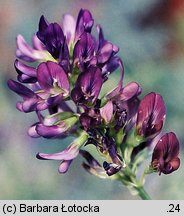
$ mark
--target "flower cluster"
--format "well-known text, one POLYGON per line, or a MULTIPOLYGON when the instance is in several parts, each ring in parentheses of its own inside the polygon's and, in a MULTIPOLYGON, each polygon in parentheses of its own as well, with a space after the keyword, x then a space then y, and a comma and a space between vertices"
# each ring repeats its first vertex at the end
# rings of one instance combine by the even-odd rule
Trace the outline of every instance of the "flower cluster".
MULTIPOLYGON (((8 80, 8 85, 10 89, 22 97, 22 101, 17 102, 16 106, 18 110, 26 113, 31 112, 35 112, 38 118, 37 122, 31 126, 28 132, 31 137, 57 138, 61 139, 70 136, 76 137, 72 143, 63 151, 51 154, 40 153, 36 154, 38 159, 57 160, 61 162, 59 168, 59 173, 65 173, 68 169, 72 161, 80 154, 86 161, 82 166, 89 172, 103 178, 113 176, 117 179, 121 179, 125 185, 137 185, 135 179, 137 168, 145 158, 145 149, 149 149, 153 140, 158 137, 163 127, 166 111, 163 99, 158 93, 152 92, 148 94, 141 100, 139 98, 142 90, 138 83, 134 82, 129 83, 123 87, 123 82, 124 70, 122 60, 117 55, 119 48, 109 41, 105 39, 101 26, 97 24, 96 28, 98 37, 96 38, 92 35, 92 30, 94 22, 92 15, 88 10, 81 9, 76 20, 70 15, 66 13, 63 17, 62 27, 57 23, 51 23, 46 20, 44 16, 41 16, 37 33, 33 35, 32 42, 32 47, 28 45, 21 35, 17 35, 17 48, 16 53, 15 68, 18 74, 17 78, 18 82, 13 80, 8 80), (101 96, 102 85, 109 79, 109 75, 117 69, 120 69, 120 78, 116 87, 109 92, 106 92, 101 96), (94 145, 103 161, 102 163, 95 159, 90 152, 85 150, 87 145, 94 145), (30 63, 34 62, 34 68, 30 63)), ((161 137, 153 150, 152 160, 147 173, 156 171, 160 173, 168 174, 178 169, 180 162, 178 157, 179 151, 179 143, 174 133, 170 132, 161 137)))

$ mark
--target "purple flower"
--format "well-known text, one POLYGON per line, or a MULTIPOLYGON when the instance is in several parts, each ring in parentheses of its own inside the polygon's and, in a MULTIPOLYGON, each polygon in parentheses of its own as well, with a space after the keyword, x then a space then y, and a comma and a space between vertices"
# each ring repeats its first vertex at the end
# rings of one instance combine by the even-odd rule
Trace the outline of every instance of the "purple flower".
POLYGON ((102 120, 102 118, 100 114, 100 110, 98 109, 86 109, 86 111, 80 115, 80 119, 79 117, 80 123, 81 125, 84 130, 87 131, 92 128, 97 127, 101 124, 102 120))
POLYGON ((36 35, 34 35, 32 41, 33 45, 33 49, 30 45, 27 44, 22 35, 18 35, 17 38, 16 43, 17 45, 16 56, 21 59, 28 62, 41 61, 46 61, 49 59, 55 61, 51 55, 47 51, 43 46, 43 45, 39 39, 38 39, 36 35))
POLYGON ((48 106, 42 98, 37 95, 37 94, 20 83, 17 82, 12 80, 9 80, 8 83, 9 88, 23 98, 23 102, 17 102, 16 106, 18 110, 22 111, 23 112, 30 112, 35 111, 44 110, 48 108, 48 106))
POLYGON ((18 74, 18 77, 17 78, 19 82, 26 83, 33 83, 37 82, 37 74, 36 69, 30 66, 28 66, 24 64, 18 60, 16 58, 14 65, 16 70, 18 74))
POLYGON ((98 24, 97 29, 99 33, 98 43, 95 39, 90 33, 84 31, 84 32, 79 38, 74 48, 74 63, 75 67, 79 67, 80 70, 83 71, 87 69, 88 67, 93 66, 98 66, 102 71, 104 81, 106 80, 108 75, 118 68, 119 64, 119 57, 115 56, 118 51, 119 51, 118 47, 114 45, 110 42, 104 39, 103 33, 101 28, 98 24))
POLYGON ((121 77, 117 87, 111 91, 111 92, 106 95, 106 98, 112 100, 113 104, 114 120, 115 118, 116 122, 115 128, 118 130, 125 126, 126 124, 126 129, 127 131, 131 129, 135 123, 136 119, 137 107, 138 109, 139 101, 138 96, 140 95, 142 90, 138 83, 134 82, 132 82, 128 84, 124 87, 122 86, 123 72, 123 67, 121 63, 120 62, 121 68, 121 77))
POLYGON ((148 94, 147 94, 140 103, 138 109, 137 114, 136 131, 137 135, 148 139, 149 138, 153 138, 160 133, 161 130, 163 126, 166 114, 166 111, 164 102, 162 98, 159 94, 153 92, 148 94))
POLYGON ((58 170, 59 170, 60 173, 64 173, 67 172, 68 169, 70 165, 74 158, 76 158, 78 155, 79 151, 78 147, 74 145, 71 145, 67 147, 64 151, 57 153, 52 154, 38 153, 37 156, 38 159, 53 160, 57 160, 61 161, 61 163, 58 170))
POLYGON ((67 46, 64 46, 64 43, 65 39, 64 34, 59 24, 55 23, 51 23, 49 24, 44 17, 45 16, 41 16, 39 24, 39 31, 37 32, 37 36, 44 45, 51 55, 56 59, 60 58, 61 50, 65 48, 67 49, 67 46))
POLYGON ((76 44, 74 48, 74 65, 78 67, 82 71, 87 70, 87 69, 91 64, 92 58, 93 60, 95 50, 96 42, 93 36, 90 34, 86 32, 84 32, 80 37, 80 38, 76 44))
POLYGON ((74 127, 75 123, 76 124, 78 120, 78 116, 73 113, 67 112, 60 112, 53 114, 44 118, 42 122, 38 123, 35 127, 35 129, 38 135, 42 136, 45 138, 54 138, 65 137, 68 133, 72 131, 72 128, 75 132, 74 127))
POLYGON ((113 105, 112 101, 108 101, 104 106, 100 108, 100 113, 101 117, 104 122, 104 123, 108 125, 111 121, 113 117, 113 105))
POLYGON ((173 132, 169 132, 171 133, 166 133, 166 134, 162 136, 156 145, 153 151, 152 160, 151 165, 153 169, 159 172, 159 174, 163 173, 165 174, 169 174, 178 169, 180 165, 180 160, 178 156, 179 154, 179 142, 176 136, 173 132))
POLYGON ((119 49, 117 46, 108 41, 104 39, 104 35, 102 29, 100 25, 97 25, 97 30, 99 35, 98 42, 98 47, 95 54, 96 60, 98 65, 102 68, 102 72, 105 79, 106 79, 108 75, 118 68, 119 64, 119 57, 115 56, 118 53, 119 49))
POLYGON ((23 85, 22 84, 12 80, 8 80, 8 85, 11 90, 15 92, 23 98, 23 102, 18 102, 17 107, 20 111, 27 112, 42 110, 47 109, 49 105, 54 105, 60 103, 60 101, 69 96, 69 83, 68 78, 65 72, 62 67, 55 63, 50 61, 43 63, 39 65, 37 70, 29 66, 27 66, 17 60, 16 59, 15 66, 18 73, 19 73, 18 78, 21 81, 27 83, 33 83, 31 86, 32 90, 23 85))
POLYGON ((93 26, 94 21, 92 16, 89 10, 83 9, 82 8, 79 12, 76 24, 76 27, 75 40, 79 40, 77 39, 81 37, 80 36, 85 32, 89 32, 90 33, 93 26))
POLYGON ((37 71, 37 76, 38 82, 42 90, 41 91, 37 93, 46 99, 48 104, 57 104, 64 98, 68 97, 69 93, 69 81, 67 75, 63 69, 62 67, 55 63, 54 62, 48 61, 49 62, 44 62, 39 65, 37 71))
POLYGON ((102 75, 100 69, 95 67, 90 67, 88 70, 80 74, 76 82, 76 84, 74 88, 71 93, 71 96, 73 100, 76 104, 86 104, 84 105, 90 104, 88 105, 94 104, 97 99, 101 89, 102 85, 102 75))
POLYGON ((66 173, 70 165, 73 160, 73 159, 77 157, 79 153, 79 149, 85 144, 88 138, 88 135, 84 132, 82 132, 80 136, 76 139, 75 138, 74 142, 69 145, 64 151, 57 153, 52 154, 38 153, 37 156, 38 159, 53 160, 60 160, 61 162, 60 166, 59 167, 59 172, 62 173, 66 173))
POLYGON ((100 146, 100 150, 102 153, 107 152, 109 155, 110 160, 111 158, 111 162, 106 162, 106 160, 103 164, 104 169, 105 169, 108 176, 110 176, 115 174, 124 166, 123 162, 124 163, 121 159, 121 158, 117 152, 116 144, 114 139, 108 135, 106 135, 106 136, 102 138, 102 146, 100 146))
MULTIPOLYGON (((73 160, 77 157, 79 153, 85 158, 87 162, 83 163, 83 167, 89 172, 100 177, 105 178, 113 176, 122 180, 124 184, 129 185, 133 184, 136 187, 135 173, 140 163, 146 157, 141 152, 160 132, 163 126, 166 111, 162 97, 158 94, 153 92, 147 95, 140 101, 139 96, 142 90, 138 83, 131 82, 123 86, 124 68, 122 60, 117 55, 119 48, 105 38, 101 27, 97 24, 97 39, 92 33, 92 29, 94 22, 92 15, 89 10, 81 9, 76 20, 69 14, 64 14, 62 26, 54 22, 50 23, 42 15, 40 19, 38 32, 32 37, 32 46, 28 45, 21 35, 17 35, 17 58, 14 65, 17 72, 17 81, 9 80, 8 85, 10 89, 22 97, 22 101, 17 102, 17 107, 20 111, 27 112, 35 111, 38 120, 33 124, 27 132, 33 138, 42 137, 49 139, 54 138, 62 139, 68 136, 77 137, 66 149, 60 152, 51 154, 40 153, 36 154, 38 159, 52 160, 60 160, 59 173, 66 173, 73 160), (109 77, 110 74, 119 68, 120 72, 120 78, 116 87, 109 92, 103 92, 103 96, 100 95, 102 86, 109 77), (90 144, 93 144, 100 156, 104 156, 101 164, 88 152, 82 149, 90 144), (37 62, 33 66, 31 62, 37 62), (29 63, 27 66, 25 62, 29 63)), ((172 172, 179 167, 179 144, 176 136, 172 133, 168 133, 159 140, 154 150, 151 163, 152 169, 167 174, 172 172)))
POLYGON ((75 36, 76 24, 76 20, 69 14, 65 14, 63 17, 63 32, 66 38, 69 49, 70 51, 70 48, 74 42, 75 36))

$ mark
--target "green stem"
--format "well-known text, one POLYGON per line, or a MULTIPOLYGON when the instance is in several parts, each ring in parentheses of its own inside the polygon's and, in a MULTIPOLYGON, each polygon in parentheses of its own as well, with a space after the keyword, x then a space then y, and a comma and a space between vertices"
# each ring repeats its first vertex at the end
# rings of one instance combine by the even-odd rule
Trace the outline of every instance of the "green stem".
POLYGON ((139 197, 143 200, 151 200, 150 196, 148 194, 145 190, 142 184, 143 184, 143 179, 142 182, 138 181, 136 178, 135 174, 133 174, 131 169, 127 166, 123 171, 122 169, 121 176, 119 173, 119 177, 118 180, 122 182, 125 186, 129 188, 130 192, 131 192, 133 186, 134 191, 137 191, 139 197))
POLYGON ((138 194, 142 200, 151 200, 150 196, 148 194, 143 187, 135 187, 135 189, 138 193, 138 194))

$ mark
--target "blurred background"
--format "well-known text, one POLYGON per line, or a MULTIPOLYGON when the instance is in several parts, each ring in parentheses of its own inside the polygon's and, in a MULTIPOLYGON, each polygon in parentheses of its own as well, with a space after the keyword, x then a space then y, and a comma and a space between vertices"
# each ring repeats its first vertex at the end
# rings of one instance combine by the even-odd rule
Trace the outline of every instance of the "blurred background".
MULTIPOLYGON (((95 24, 99 23, 103 27, 104 33, 106 38, 119 46, 120 50, 119 54, 122 58, 125 66, 125 75, 124 84, 133 81, 139 82, 143 89, 142 97, 149 92, 154 91, 160 93, 163 97, 165 101, 167 109, 167 116, 164 128, 164 132, 173 131, 177 134, 180 141, 181 150, 180 155, 182 163, 180 169, 170 175, 161 175, 153 174, 147 177, 145 188, 153 199, 184 199, 184 175, 183 171, 184 119, 184 0, 128 0, 130 1, 122 0, 72 0, 68 1, 60 0, 45 0, 41 1, 31 0, 8 0, 6 1, 0 0, 0 114, 0 199, 97 199, 121 199, 119 200, 140 199, 136 196, 132 196, 127 189, 118 182, 100 179, 85 172, 81 166, 82 159, 79 157, 75 160, 68 172, 64 175, 60 175, 57 171, 58 165, 58 161, 38 161, 35 156, 37 152, 52 152, 59 151, 72 141, 70 138, 63 140, 47 140, 42 138, 36 139, 30 138, 27 134, 27 130, 31 124, 35 122, 35 115, 22 113, 15 109, 16 101, 21 99, 8 89, 6 83, 9 78, 16 79, 16 73, 13 65, 15 58, 15 39, 18 34, 22 34, 29 43, 33 34, 37 31, 39 18, 43 13, 50 22, 61 22, 61 18, 64 13, 69 13, 76 17, 80 8, 85 8, 91 11, 95 20, 95 24)), ((112 81, 117 82, 118 77, 115 73, 112 76, 112 81)))

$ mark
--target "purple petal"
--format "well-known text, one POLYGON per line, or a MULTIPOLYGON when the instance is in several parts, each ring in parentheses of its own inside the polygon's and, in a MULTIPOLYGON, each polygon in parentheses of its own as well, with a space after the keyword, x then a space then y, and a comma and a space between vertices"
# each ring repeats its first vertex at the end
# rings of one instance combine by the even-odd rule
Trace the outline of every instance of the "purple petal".
POLYGON ((16 107, 19 111, 23 112, 28 113, 28 112, 37 111, 37 107, 38 99, 34 97, 32 98, 28 98, 26 99, 22 102, 17 102, 16 107))
MULTIPOLYGON (((119 51, 119 48, 115 45, 114 45, 108 41, 104 39, 104 37, 102 29, 100 25, 97 25, 97 30, 99 37, 98 50, 100 50, 100 51, 104 49, 104 45, 105 46, 108 45, 109 47, 110 43, 112 47, 111 48, 110 50, 109 48, 109 56, 110 58, 110 53, 114 55, 115 54, 119 51)), ((105 49, 106 51, 107 49, 107 48, 105 49)))
POLYGON ((120 169, 123 167, 120 165, 118 165, 114 163, 107 163, 106 160, 103 164, 103 166, 108 176, 111 176, 115 174, 120 171, 120 169))
POLYGON ((38 159, 55 160, 73 160, 76 156, 77 158, 78 152, 79 154, 78 146, 74 145, 71 144, 71 145, 67 147, 64 151, 57 153, 52 154, 38 153, 37 156, 38 159))
POLYGON ((79 121, 80 119, 80 123, 84 130, 86 131, 92 126, 92 122, 93 120, 90 116, 85 113, 82 113, 80 116, 79 121))
POLYGON ((32 77, 36 78, 37 74, 36 73, 36 69, 30 66, 28 66, 24 64, 18 60, 16 58, 14 65, 17 72, 17 73, 22 74, 24 74, 30 77, 32 77))
POLYGON ((64 41, 64 35, 62 30, 60 26, 56 23, 51 23, 48 27, 45 33, 45 41, 42 41, 45 45, 46 46, 48 51, 52 54, 55 59, 59 58, 60 53, 62 45, 64 41))
POLYGON ((171 132, 163 135, 159 140, 154 149, 153 155, 152 156, 153 160, 156 159, 160 160, 160 157, 164 157, 164 159, 167 163, 168 162, 173 159, 177 157, 178 157, 179 153, 179 142, 176 136, 173 132, 171 132))
POLYGON ((96 26, 99 37, 98 40, 99 38, 99 42, 98 49, 100 49, 103 45, 105 40, 104 37, 102 29, 100 25, 98 25, 96 26))
POLYGON ((9 88, 16 93, 25 99, 27 98, 31 98, 35 96, 35 93, 34 92, 23 85, 15 81, 10 79, 7 83, 9 88))
POLYGON ((80 62, 80 64, 84 64, 84 60, 85 62, 85 63, 90 61, 93 56, 96 44, 95 45, 95 40, 91 34, 85 32, 85 33, 82 34, 80 39, 76 44, 74 48, 74 63, 76 63, 80 62))
POLYGON ((94 22, 93 18, 89 10, 83 10, 83 24, 86 31, 90 32, 94 22))
POLYGON ((38 81, 41 87, 48 90, 52 88, 53 88, 53 84, 56 82, 59 87, 68 91, 69 89, 69 82, 66 74, 62 68, 61 66, 60 66, 56 63, 49 61, 48 62, 44 63, 46 62, 41 63, 38 67, 37 74, 38 81))
POLYGON ((34 53, 32 52, 34 52, 33 48, 32 48, 27 44, 22 35, 18 35, 16 40, 17 48, 16 54, 18 58, 20 58, 24 60, 32 62, 33 61, 35 61, 34 53))
POLYGON ((109 42, 105 42, 103 46, 100 50, 98 54, 98 63, 102 64, 108 61, 110 58, 112 54, 113 50, 113 45, 109 42))
POLYGON ((42 31, 43 31, 48 27, 49 23, 45 18, 43 15, 40 17, 39 26, 39 30, 42 31))
POLYGON ((16 70, 18 74, 18 81, 25 83, 35 83, 37 80, 36 75, 37 77, 36 73, 36 69, 32 67, 26 65, 22 63, 18 60, 16 58, 14 65, 16 70))
POLYGON ((48 109, 48 104, 43 100, 39 100, 37 103, 36 110, 38 111, 42 111, 46 109, 48 109))
POLYGON ((63 126, 63 127, 56 125, 50 126, 46 126, 42 124, 38 124, 36 127, 36 130, 39 135, 44 137, 45 138, 53 138, 62 136, 65 131, 66 133, 66 127, 63 126))
POLYGON ((70 60, 69 47, 68 47, 66 39, 65 39, 63 43, 62 48, 60 52, 59 59, 59 65, 63 68, 66 73, 69 73, 70 71, 70 66, 71 68, 70 64, 70 60))
POLYGON ((100 69, 96 68, 90 68, 89 70, 80 74, 77 81, 77 87, 78 85, 81 89, 85 97, 87 98, 88 96, 93 98, 92 101, 94 102, 97 98, 100 92, 102 85, 102 77, 100 69))
POLYGON ((126 101, 134 97, 137 97, 140 93, 141 95, 141 88, 138 83, 134 82, 130 82, 132 83, 127 84, 120 92, 118 96, 117 95, 118 100, 121 100, 126 101))
POLYGON ((44 34, 46 30, 49 25, 49 23, 45 18, 43 15, 40 17, 39 26, 39 30, 37 34, 38 38, 42 41, 44 41, 44 38, 45 34, 44 34))
POLYGON ((159 94, 153 92, 148 94, 147 94, 140 103, 139 106, 138 110, 136 127, 137 129, 137 134, 141 136, 149 137, 152 136, 156 136, 161 130, 163 126, 165 118, 166 112, 165 106, 164 102, 162 98, 159 94))
POLYGON ((50 44, 51 44, 55 47, 56 47, 59 45, 57 44, 63 42, 64 38, 64 35, 62 30, 59 24, 55 23, 51 23, 46 30, 46 38, 50 44))
POLYGON ((25 74, 18 74, 17 79, 19 82, 24 83, 33 83, 37 82, 37 78, 31 77, 25 74))
POLYGON ((106 105, 104 107, 100 108, 100 112, 101 116, 104 120, 107 125, 111 120, 113 115, 113 106, 112 101, 108 101, 106 105))
POLYGON ((153 167, 158 169, 158 171, 165 173, 163 174, 168 174, 178 169, 180 165, 180 159, 178 158, 179 152, 179 142, 176 136, 173 132, 169 132, 171 133, 166 133, 166 134, 162 136, 156 145, 153 151, 152 160, 152 165, 153 167))
POLYGON ((54 96, 48 98, 47 100, 47 104, 50 106, 53 106, 61 104, 60 103, 63 99, 64 98, 62 94, 54 96))
POLYGON ((102 70, 102 74, 104 75, 108 75, 110 72, 110 74, 118 68, 120 59, 118 58, 120 57, 114 56, 112 57, 111 57, 109 61, 103 66, 102 70))
POLYGON ((76 88, 72 89, 71 93, 71 97, 73 101, 77 104, 80 103, 84 103, 82 102, 86 99, 84 99, 84 95, 80 87, 74 87, 76 88))
POLYGON ((39 123, 36 123, 30 127, 28 131, 28 134, 30 137, 37 138, 41 136, 37 133, 36 129, 36 125, 39 123))
POLYGON ((19 111, 24 112, 23 108, 22 107, 22 103, 24 103, 19 101, 16 103, 16 107, 19 111))
POLYGON ((36 34, 34 34, 32 38, 32 40, 33 48, 37 50, 41 51, 45 50, 43 43, 39 40, 36 34))
POLYGON ((74 40, 75 34, 76 22, 74 18, 69 14, 65 14, 63 17, 63 31, 65 36, 66 36, 68 44, 71 40, 74 40))
POLYGON ((91 14, 88 10, 85 10, 81 9, 78 15, 76 26, 76 40, 80 37, 81 33, 82 35, 84 31, 89 32, 91 32, 92 27, 94 22, 93 18, 91 14))
POLYGON ((28 112, 36 111, 37 109, 38 98, 34 97, 30 98, 29 98, 25 100, 22 104, 22 107, 23 111, 27 113, 28 112))
POLYGON ((73 160, 66 160, 62 161, 58 169, 59 173, 63 173, 62 174, 67 172, 73 160))

